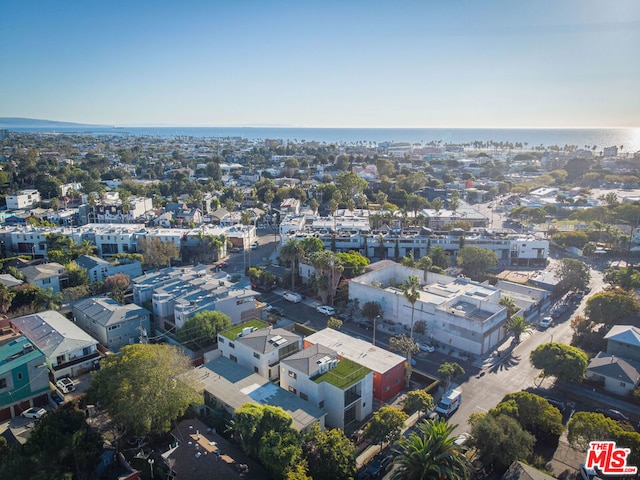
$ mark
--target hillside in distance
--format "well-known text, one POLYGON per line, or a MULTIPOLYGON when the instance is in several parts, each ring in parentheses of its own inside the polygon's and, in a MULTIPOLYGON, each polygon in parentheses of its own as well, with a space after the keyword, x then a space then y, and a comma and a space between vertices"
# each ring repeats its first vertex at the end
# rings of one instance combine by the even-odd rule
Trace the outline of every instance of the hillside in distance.
POLYGON ((58 128, 71 127, 80 127, 103 126, 101 125, 95 125, 67 122, 54 121, 50 120, 15 117, 0 117, 0 128, 6 128, 10 127, 17 128, 53 128, 60 127, 58 128))

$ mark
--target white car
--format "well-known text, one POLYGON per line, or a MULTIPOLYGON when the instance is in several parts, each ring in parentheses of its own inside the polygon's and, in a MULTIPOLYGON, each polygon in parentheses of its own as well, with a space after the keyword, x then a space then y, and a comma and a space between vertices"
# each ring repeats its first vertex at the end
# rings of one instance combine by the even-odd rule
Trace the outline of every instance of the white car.
POLYGON ((316 311, 322 314, 327 315, 335 315, 335 309, 331 306, 325 305, 320 306, 316 307, 316 311))
POLYGON ((418 342, 418 346, 420 350, 421 351, 431 353, 432 353, 435 351, 435 347, 429 344, 419 343, 418 342))
POLYGON ((549 316, 545 317, 540 321, 540 327, 545 329, 549 327, 553 324, 553 318, 549 316))
POLYGON ((75 386, 72 380, 68 378, 62 378, 56 382, 56 386, 65 394, 71 392, 75 390, 75 386))
POLYGON ((38 419, 40 418, 48 412, 43 408, 41 408, 33 407, 28 409, 21 413, 21 416, 28 418, 38 419))

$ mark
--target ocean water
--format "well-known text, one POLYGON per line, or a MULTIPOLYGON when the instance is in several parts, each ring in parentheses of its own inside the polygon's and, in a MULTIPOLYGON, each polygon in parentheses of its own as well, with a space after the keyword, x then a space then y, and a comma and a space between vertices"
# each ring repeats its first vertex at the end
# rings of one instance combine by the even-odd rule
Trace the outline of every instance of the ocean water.
POLYGON ((154 136, 166 138, 181 137, 210 138, 240 137, 252 140, 273 139, 300 142, 314 141, 324 143, 350 144, 359 143, 374 145, 383 142, 405 142, 427 144, 431 142, 441 142, 441 144, 467 144, 476 141, 491 142, 523 143, 527 148, 572 145, 579 147, 592 149, 595 144, 599 152, 603 147, 622 146, 622 153, 635 152, 640 150, 640 128, 574 129, 490 129, 468 128, 303 128, 281 127, 86 127, 38 128, 7 128, 11 131, 22 132, 80 133, 99 135, 119 135, 154 136))

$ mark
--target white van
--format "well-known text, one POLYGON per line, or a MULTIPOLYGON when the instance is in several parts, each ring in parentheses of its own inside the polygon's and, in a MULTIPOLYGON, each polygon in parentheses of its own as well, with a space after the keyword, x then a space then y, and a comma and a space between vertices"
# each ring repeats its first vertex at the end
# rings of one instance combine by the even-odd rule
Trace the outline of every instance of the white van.
POLYGON ((448 419, 453 413, 457 410, 461 403, 461 391, 459 390, 453 389, 446 392, 442 397, 435 409, 435 412, 439 414, 440 416, 448 419))
POLYGON ((295 303, 300 303, 302 300, 302 296, 299 294, 292 292, 285 292, 283 296, 283 298, 287 300, 288 301, 295 303))

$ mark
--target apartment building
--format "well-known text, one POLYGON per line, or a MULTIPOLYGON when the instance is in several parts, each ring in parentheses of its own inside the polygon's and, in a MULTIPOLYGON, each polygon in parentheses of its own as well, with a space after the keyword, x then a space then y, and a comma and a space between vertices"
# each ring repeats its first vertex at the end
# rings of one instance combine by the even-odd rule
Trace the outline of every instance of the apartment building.
POLYGON ((8 195, 5 197, 7 209, 10 210, 29 209, 34 207, 34 204, 39 203, 41 199, 39 191, 34 189, 30 189, 26 190, 22 190, 12 195, 8 195))
POLYGON ((383 312, 383 317, 409 329, 413 312, 414 326, 416 321, 424 321, 431 341, 476 355, 483 355, 494 349, 505 336, 506 308, 499 304, 500 290, 487 284, 481 284, 466 278, 455 278, 402 266, 394 262, 387 260, 370 265, 368 272, 350 280, 349 300, 358 300, 360 305, 373 300, 381 304, 383 312), (422 284, 418 291, 419 297, 413 306, 406 300, 401 287, 402 283, 412 275, 417 276, 422 284))

